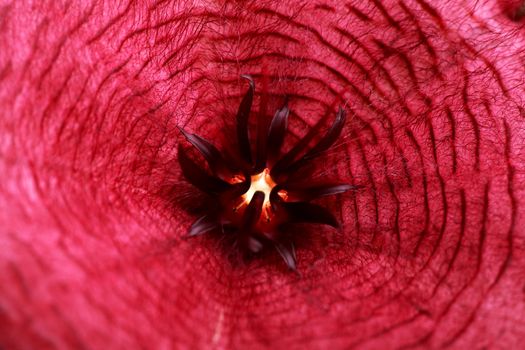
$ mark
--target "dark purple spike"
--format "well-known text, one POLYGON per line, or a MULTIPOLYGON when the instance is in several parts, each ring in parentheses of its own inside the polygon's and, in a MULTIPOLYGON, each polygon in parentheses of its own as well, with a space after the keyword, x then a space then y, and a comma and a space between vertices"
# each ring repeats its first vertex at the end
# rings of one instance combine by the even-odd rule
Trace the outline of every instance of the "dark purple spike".
POLYGON ((231 176, 231 173, 225 165, 225 161, 222 155, 218 149, 212 144, 198 135, 189 133, 181 128, 179 129, 186 139, 203 155, 207 162, 213 174, 225 179, 229 176, 231 176))
POLYGON ((264 192, 260 191, 255 192, 248 205, 244 213, 243 220, 243 229, 246 233, 252 230, 255 226, 260 217, 262 211, 262 207, 264 202, 265 196, 264 192))
POLYGON ((282 205, 288 215, 289 222, 294 223, 312 223, 325 224, 337 228, 339 227, 339 223, 329 211, 321 206, 309 203, 301 202, 297 202, 295 203, 282 203, 282 205))
POLYGON ((346 113, 340 106, 335 119, 331 127, 322 139, 309 151, 304 155, 303 159, 310 159, 315 157, 321 153, 329 149, 337 139, 341 132, 345 122, 346 118, 346 113))
POLYGON ((253 99, 254 94, 255 86, 253 79, 248 75, 241 75, 241 77, 249 81, 249 88, 242 100, 239 106, 236 118, 237 126, 237 135, 239 150, 242 157, 247 163, 251 163, 251 149, 249 139, 249 134, 248 121, 251 110, 253 99))
POLYGON ((181 144, 178 145, 178 160, 183 174, 187 181, 202 191, 209 194, 217 194, 227 190, 231 185, 209 174, 192 160, 189 158, 181 144))
POLYGON ((287 128, 289 112, 287 102, 286 100, 282 108, 276 111, 269 128, 267 146, 267 151, 268 165, 272 166, 278 157, 283 143, 287 128))
POLYGON ((295 248, 292 242, 285 242, 275 241, 274 245, 276 249, 286 263, 288 267, 292 270, 296 271, 296 259, 295 248))
POLYGON ((220 224, 216 219, 206 215, 200 218, 193 223, 188 233, 189 237, 200 235, 220 227, 220 224))
MULTIPOLYGON (((286 171, 292 173, 297 171, 302 168, 306 165, 308 160, 312 159, 318 156, 331 147, 334 142, 336 141, 340 134, 344 125, 346 118, 346 114, 342 108, 339 108, 336 118, 334 122, 323 138, 311 149, 302 157, 296 161, 290 161, 283 167, 282 171, 286 171)), ((318 123, 315 127, 320 126, 318 123)), ((274 175, 277 177, 277 174, 274 175)))
POLYGON ((284 171, 290 166, 301 152, 307 147, 309 142, 313 139, 320 129, 324 120, 324 117, 318 121, 300 141, 290 150, 281 158, 280 158, 271 170, 271 176, 274 178, 278 178, 281 174, 284 171))
POLYGON ((309 187, 305 187, 287 188, 285 185, 284 187, 287 193, 287 201, 292 202, 296 202, 309 201, 320 197, 333 195, 343 193, 350 190, 356 190, 362 186, 351 185, 347 184, 327 184, 325 185, 321 185, 309 187))
MULTIPOLYGON (((254 170, 255 173, 258 173, 262 171, 266 168, 267 150, 268 133, 269 125, 271 120, 267 117, 267 108, 269 97, 266 89, 264 89, 260 99, 260 107, 259 111, 257 115, 257 127, 256 158, 254 170)), ((266 79, 263 79, 263 85, 267 86, 267 76, 266 79)))

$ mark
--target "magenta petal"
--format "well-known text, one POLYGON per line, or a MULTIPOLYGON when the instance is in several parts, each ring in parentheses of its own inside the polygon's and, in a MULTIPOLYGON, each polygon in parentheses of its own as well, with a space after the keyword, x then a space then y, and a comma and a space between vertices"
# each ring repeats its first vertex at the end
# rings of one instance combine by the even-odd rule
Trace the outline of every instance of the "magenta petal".
POLYGON ((207 162, 213 174, 218 176, 224 179, 229 176, 231 176, 231 172, 230 172, 225 164, 225 160, 219 150, 212 144, 206 140, 195 134, 192 134, 187 132, 181 128, 179 129, 186 139, 203 155, 207 162))

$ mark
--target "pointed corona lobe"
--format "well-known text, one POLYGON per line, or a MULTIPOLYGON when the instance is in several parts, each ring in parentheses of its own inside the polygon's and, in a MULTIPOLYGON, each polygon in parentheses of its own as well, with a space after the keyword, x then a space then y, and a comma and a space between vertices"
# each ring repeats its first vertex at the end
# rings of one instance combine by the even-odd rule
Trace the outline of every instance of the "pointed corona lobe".
POLYGON ((237 116, 237 137, 239 149, 240 154, 247 163, 251 163, 251 148, 250 144, 249 137, 248 121, 251 110, 253 100, 255 85, 253 79, 247 75, 243 75, 242 78, 247 79, 249 83, 249 88, 242 100, 238 109, 237 116))

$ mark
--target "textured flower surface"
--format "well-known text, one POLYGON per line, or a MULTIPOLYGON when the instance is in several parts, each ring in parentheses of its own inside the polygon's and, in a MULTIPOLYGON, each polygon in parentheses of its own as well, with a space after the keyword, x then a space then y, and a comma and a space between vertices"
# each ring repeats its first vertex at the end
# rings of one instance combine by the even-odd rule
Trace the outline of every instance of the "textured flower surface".
MULTIPOLYGON (((522 349, 525 342, 525 102, 525 40, 523 0, 118 0, 74 0, 62 1, 0 0, 0 349, 255 349, 373 350, 382 349, 522 349), (221 186, 251 187, 237 198, 246 209, 257 191, 266 193, 289 180, 272 175, 277 163, 323 119, 323 126, 295 161, 314 148, 336 121, 339 104, 348 115, 345 125, 333 146, 295 172, 293 182, 319 185, 360 184, 360 190, 301 202, 322 206, 340 221, 340 230, 327 225, 294 224, 294 231, 281 230, 274 238, 296 244, 297 273, 291 272, 267 239, 254 258, 233 260, 233 251, 251 251, 241 232, 225 235, 218 229, 187 239, 193 223, 208 213, 221 194, 196 188, 183 177, 179 157, 185 156, 221 186), (260 132, 267 136, 275 111, 282 111, 288 95, 289 118, 280 152, 257 146, 260 132), (239 147, 236 114, 249 86, 241 74, 250 74, 256 84, 248 126, 248 147, 239 147), (202 138, 218 149, 224 161, 210 167, 204 154, 182 135, 179 126, 195 144, 202 138), (256 167, 257 150, 280 155, 256 167), (239 238, 240 249, 231 249, 227 237, 239 238), (269 128, 257 128, 261 115, 269 128)), ((290 187, 278 199, 295 206, 290 187)), ((243 223, 240 211, 230 219, 243 223)), ((264 231, 247 237, 264 238, 264 231)), ((214 181, 198 182, 210 187, 214 181)))
POLYGON ((311 182, 312 169, 307 166, 332 146, 340 134, 346 119, 345 113, 340 107, 331 128, 310 149, 306 150, 310 141, 319 134, 323 119, 311 129, 305 137, 286 153, 281 154, 288 123, 289 110, 287 102, 277 111, 268 124, 264 115, 259 114, 252 134, 257 136, 255 147, 251 147, 249 120, 256 85, 250 76, 242 76, 249 81, 249 88, 240 104, 236 118, 237 144, 237 155, 228 158, 224 157, 218 149, 208 141, 195 134, 191 134, 181 129, 184 136, 206 159, 211 175, 188 156, 182 145, 179 144, 178 158, 184 177, 197 188, 213 197, 214 205, 210 205, 209 212, 198 219, 191 227, 188 235, 193 236, 215 230, 236 236, 236 242, 241 248, 254 253, 258 252, 267 244, 273 245, 291 270, 296 268, 296 261, 294 243, 294 231, 289 229, 289 224, 300 223, 317 223, 338 227, 338 221, 326 208, 308 202, 323 196, 333 195, 358 188, 349 184, 324 181, 311 182))

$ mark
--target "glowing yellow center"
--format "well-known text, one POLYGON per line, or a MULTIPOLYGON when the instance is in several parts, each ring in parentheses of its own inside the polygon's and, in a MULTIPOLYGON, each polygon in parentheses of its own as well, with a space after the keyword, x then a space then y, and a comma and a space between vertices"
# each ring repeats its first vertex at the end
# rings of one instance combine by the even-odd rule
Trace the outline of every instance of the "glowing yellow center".
POLYGON ((250 202, 255 192, 260 191, 264 193, 265 195, 263 206, 267 205, 269 201, 270 193, 274 186, 276 185, 272 179, 267 168, 261 173, 251 176, 251 184, 249 189, 243 196, 244 200, 248 203, 250 202))

